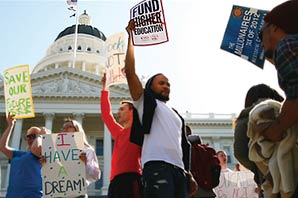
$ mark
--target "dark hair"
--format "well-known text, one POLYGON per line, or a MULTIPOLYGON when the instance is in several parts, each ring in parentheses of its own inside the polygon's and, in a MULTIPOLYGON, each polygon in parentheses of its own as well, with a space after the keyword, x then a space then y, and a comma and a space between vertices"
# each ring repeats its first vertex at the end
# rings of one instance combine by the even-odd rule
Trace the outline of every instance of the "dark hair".
POLYGON ((189 125, 185 125, 185 130, 188 141, 192 144, 202 144, 202 140, 200 136, 197 134, 193 134, 192 136, 192 130, 190 126, 189 125))
POLYGON ((227 157, 227 153, 223 150, 218 150, 216 153, 217 156, 221 153, 225 154, 227 157))
POLYGON ((127 104, 130 111, 131 110, 133 109, 133 103, 131 101, 127 100, 124 100, 119 103, 121 104, 127 104))
POLYGON ((162 73, 158 73, 154 75, 148 79, 145 85, 145 89, 152 91, 151 86, 153 81, 155 77, 159 75, 164 75, 162 73))
POLYGON ((248 91, 246 95, 245 102, 245 108, 249 107, 255 103, 260 99, 264 98, 265 99, 272 99, 281 102, 285 99, 277 92, 277 91, 265 84, 259 84, 251 87, 248 91))
POLYGON ((298 34, 298 27, 297 23, 298 13, 298 1, 296 0, 290 0, 282 3, 275 7, 268 13, 266 15, 264 18, 264 21, 270 24, 273 24, 279 27, 284 30, 287 34, 298 34))
POLYGON ((185 125, 186 135, 188 136, 192 134, 192 131, 190 126, 189 125, 185 125))

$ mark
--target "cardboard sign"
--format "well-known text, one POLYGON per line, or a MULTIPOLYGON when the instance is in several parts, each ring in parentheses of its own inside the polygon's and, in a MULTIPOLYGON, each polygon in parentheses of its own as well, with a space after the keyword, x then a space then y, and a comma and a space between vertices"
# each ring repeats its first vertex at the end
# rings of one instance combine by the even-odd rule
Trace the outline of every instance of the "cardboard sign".
POLYGON ((259 67, 263 68, 265 60, 264 54, 264 50, 258 35, 259 31, 263 24, 263 19, 268 11, 251 8, 235 5, 233 5, 229 20, 227 25, 222 43, 220 48, 231 53, 241 57, 259 67))
POLYGON ((86 194, 87 191, 85 165, 79 158, 80 153, 81 153, 84 146, 83 139, 83 133, 79 132, 73 132, 75 133, 70 133, 48 134, 43 136, 42 145, 42 154, 45 158, 46 162, 42 167, 43 193, 43 197, 75 197, 86 194))
POLYGON ((109 36, 105 44, 106 48, 106 54, 107 58, 105 66, 106 66, 106 78, 107 76, 106 84, 107 86, 124 83, 127 83, 124 67, 125 65, 125 57, 126 53, 124 38, 125 38, 124 33, 120 33, 109 36))
POLYGON ((15 116, 16 119, 25 118, 30 118, 35 116, 33 103, 32 96, 32 91, 30 77, 29 69, 29 65, 20 65, 22 66, 17 66, 4 70, 4 90, 6 109, 6 114, 10 113, 15 116))
POLYGON ((234 171, 236 172, 231 172, 221 173, 219 185, 214 189, 216 194, 218 198, 258 198, 258 194, 255 191, 256 187, 257 189, 257 184, 255 183, 253 178, 254 174, 250 171, 234 171))
POLYGON ((168 41, 168 36, 165 19, 164 12, 161 0, 145 0, 133 7, 130 11, 130 18, 134 20, 136 26, 133 32, 133 44, 136 46, 143 46, 160 44, 168 41))

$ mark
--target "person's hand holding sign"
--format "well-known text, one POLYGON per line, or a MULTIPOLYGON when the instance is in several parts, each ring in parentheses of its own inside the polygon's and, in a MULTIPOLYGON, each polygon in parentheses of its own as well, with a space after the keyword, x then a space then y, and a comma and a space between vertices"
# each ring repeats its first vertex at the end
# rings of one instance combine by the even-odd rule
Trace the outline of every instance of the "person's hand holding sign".
POLYGON ((9 112, 7 117, 6 120, 9 126, 14 126, 14 125, 16 121, 17 120, 13 117, 16 115, 13 115, 9 112))
POLYGON ((81 161, 82 160, 85 164, 86 165, 87 164, 87 160, 86 153, 84 152, 82 152, 79 157, 81 161))
POLYGON ((130 20, 127 27, 126 26, 126 30, 130 37, 131 36, 133 36, 131 34, 134 29, 135 29, 135 25, 134 20, 130 20))

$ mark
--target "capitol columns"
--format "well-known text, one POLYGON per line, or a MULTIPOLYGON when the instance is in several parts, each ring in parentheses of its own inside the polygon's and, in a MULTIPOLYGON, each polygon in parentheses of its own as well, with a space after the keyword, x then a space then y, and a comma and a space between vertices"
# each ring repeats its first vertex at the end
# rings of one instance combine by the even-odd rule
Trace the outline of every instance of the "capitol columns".
POLYGON ((46 128, 52 132, 53 123, 53 119, 55 115, 55 113, 43 113, 43 115, 45 119, 45 128, 46 128))
POLYGON ((111 134, 105 124, 104 127, 104 163, 103 180, 103 186, 102 191, 107 194, 107 191, 110 180, 109 181, 111 167, 111 163, 112 147, 112 143, 111 134))
POLYGON ((214 144, 213 146, 216 151, 221 150, 220 144, 221 146, 220 141, 220 137, 218 136, 212 136, 212 138, 211 138, 214 144))
MULTIPOLYGON (((14 131, 12 136, 11 147, 14 148, 20 149, 20 145, 22 132, 23 119, 17 119, 15 124, 14 131)), ((26 132, 25 133, 26 135, 26 132)))

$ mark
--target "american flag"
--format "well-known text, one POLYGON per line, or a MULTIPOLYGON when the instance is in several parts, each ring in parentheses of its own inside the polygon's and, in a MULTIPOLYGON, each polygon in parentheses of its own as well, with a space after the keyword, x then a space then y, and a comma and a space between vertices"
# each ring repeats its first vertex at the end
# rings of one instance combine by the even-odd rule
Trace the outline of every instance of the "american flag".
POLYGON ((68 9, 69 10, 73 12, 70 17, 75 17, 76 16, 77 6, 77 0, 68 0, 66 1, 69 6, 68 9))
POLYGON ((71 6, 67 8, 69 9, 67 10, 74 11, 75 13, 76 9, 72 6, 71 6))
POLYGON ((76 5, 77 4, 77 0, 67 0, 67 4, 70 5, 76 5))

